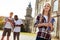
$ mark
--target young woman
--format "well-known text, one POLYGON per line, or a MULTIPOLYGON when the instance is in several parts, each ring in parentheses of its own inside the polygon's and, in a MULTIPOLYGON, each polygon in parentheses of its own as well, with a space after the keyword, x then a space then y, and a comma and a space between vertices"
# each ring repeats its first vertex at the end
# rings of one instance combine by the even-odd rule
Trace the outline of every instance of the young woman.
POLYGON ((19 40, 20 31, 22 26, 23 26, 23 24, 22 20, 18 19, 18 16, 16 14, 14 17, 14 29, 13 36, 14 38, 12 39, 16 40, 16 36, 17 38, 17 40, 19 40))
POLYGON ((41 17, 40 13, 39 15, 38 15, 36 20, 37 20, 35 24, 35 26, 39 28, 39 30, 37 34, 36 40, 51 40, 51 35, 50 34, 53 29, 54 18, 51 17, 51 7, 49 3, 46 3, 43 10, 42 14, 44 18, 45 19, 39 17, 41 17), (40 20, 43 19, 45 21, 42 23, 38 21, 42 21, 40 20))

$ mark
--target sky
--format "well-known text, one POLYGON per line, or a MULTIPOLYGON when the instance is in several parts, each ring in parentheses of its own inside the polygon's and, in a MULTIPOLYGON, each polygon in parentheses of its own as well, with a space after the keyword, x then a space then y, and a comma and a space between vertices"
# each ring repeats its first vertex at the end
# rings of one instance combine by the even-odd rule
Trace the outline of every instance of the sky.
POLYGON ((35 9, 35 0, 0 0, 0 16, 4 16, 8 17, 10 12, 13 12, 15 14, 12 16, 17 15, 18 15, 19 18, 24 19, 25 19, 26 11, 27 6, 28 7, 29 2, 31 2, 32 8, 32 17, 34 17, 35 9))

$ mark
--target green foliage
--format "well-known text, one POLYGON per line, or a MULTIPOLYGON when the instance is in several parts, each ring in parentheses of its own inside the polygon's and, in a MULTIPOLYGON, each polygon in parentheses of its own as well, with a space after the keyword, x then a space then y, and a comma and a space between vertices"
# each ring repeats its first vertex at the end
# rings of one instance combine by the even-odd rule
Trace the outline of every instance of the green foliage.
POLYGON ((3 27, 3 18, 0 18, 0 31, 3 27))

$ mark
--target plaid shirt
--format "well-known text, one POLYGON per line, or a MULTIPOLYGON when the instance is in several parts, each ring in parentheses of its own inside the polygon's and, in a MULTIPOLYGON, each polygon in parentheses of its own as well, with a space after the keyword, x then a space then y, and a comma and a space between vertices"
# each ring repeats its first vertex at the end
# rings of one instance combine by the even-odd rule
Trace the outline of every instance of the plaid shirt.
MULTIPOLYGON (((37 29, 39 29, 39 33, 38 31, 37 36, 45 39, 50 39, 51 37, 50 33, 51 29, 50 27, 46 28, 48 27, 43 26, 37 29)), ((53 24, 55 20, 54 21, 54 17, 53 19, 52 17, 50 22, 53 24)), ((37 21, 36 19, 35 25, 39 23, 38 19, 37 21)), ((45 22, 46 24, 46 19, 45 22)))

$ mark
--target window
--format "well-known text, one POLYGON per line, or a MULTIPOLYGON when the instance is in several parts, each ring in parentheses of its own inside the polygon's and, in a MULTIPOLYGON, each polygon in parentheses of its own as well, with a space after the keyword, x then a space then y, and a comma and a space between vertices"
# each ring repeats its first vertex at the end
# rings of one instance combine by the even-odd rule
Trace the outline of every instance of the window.
POLYGON ((58 11, 58 0, 55 0, 54 3, 53 11, 58 11))

